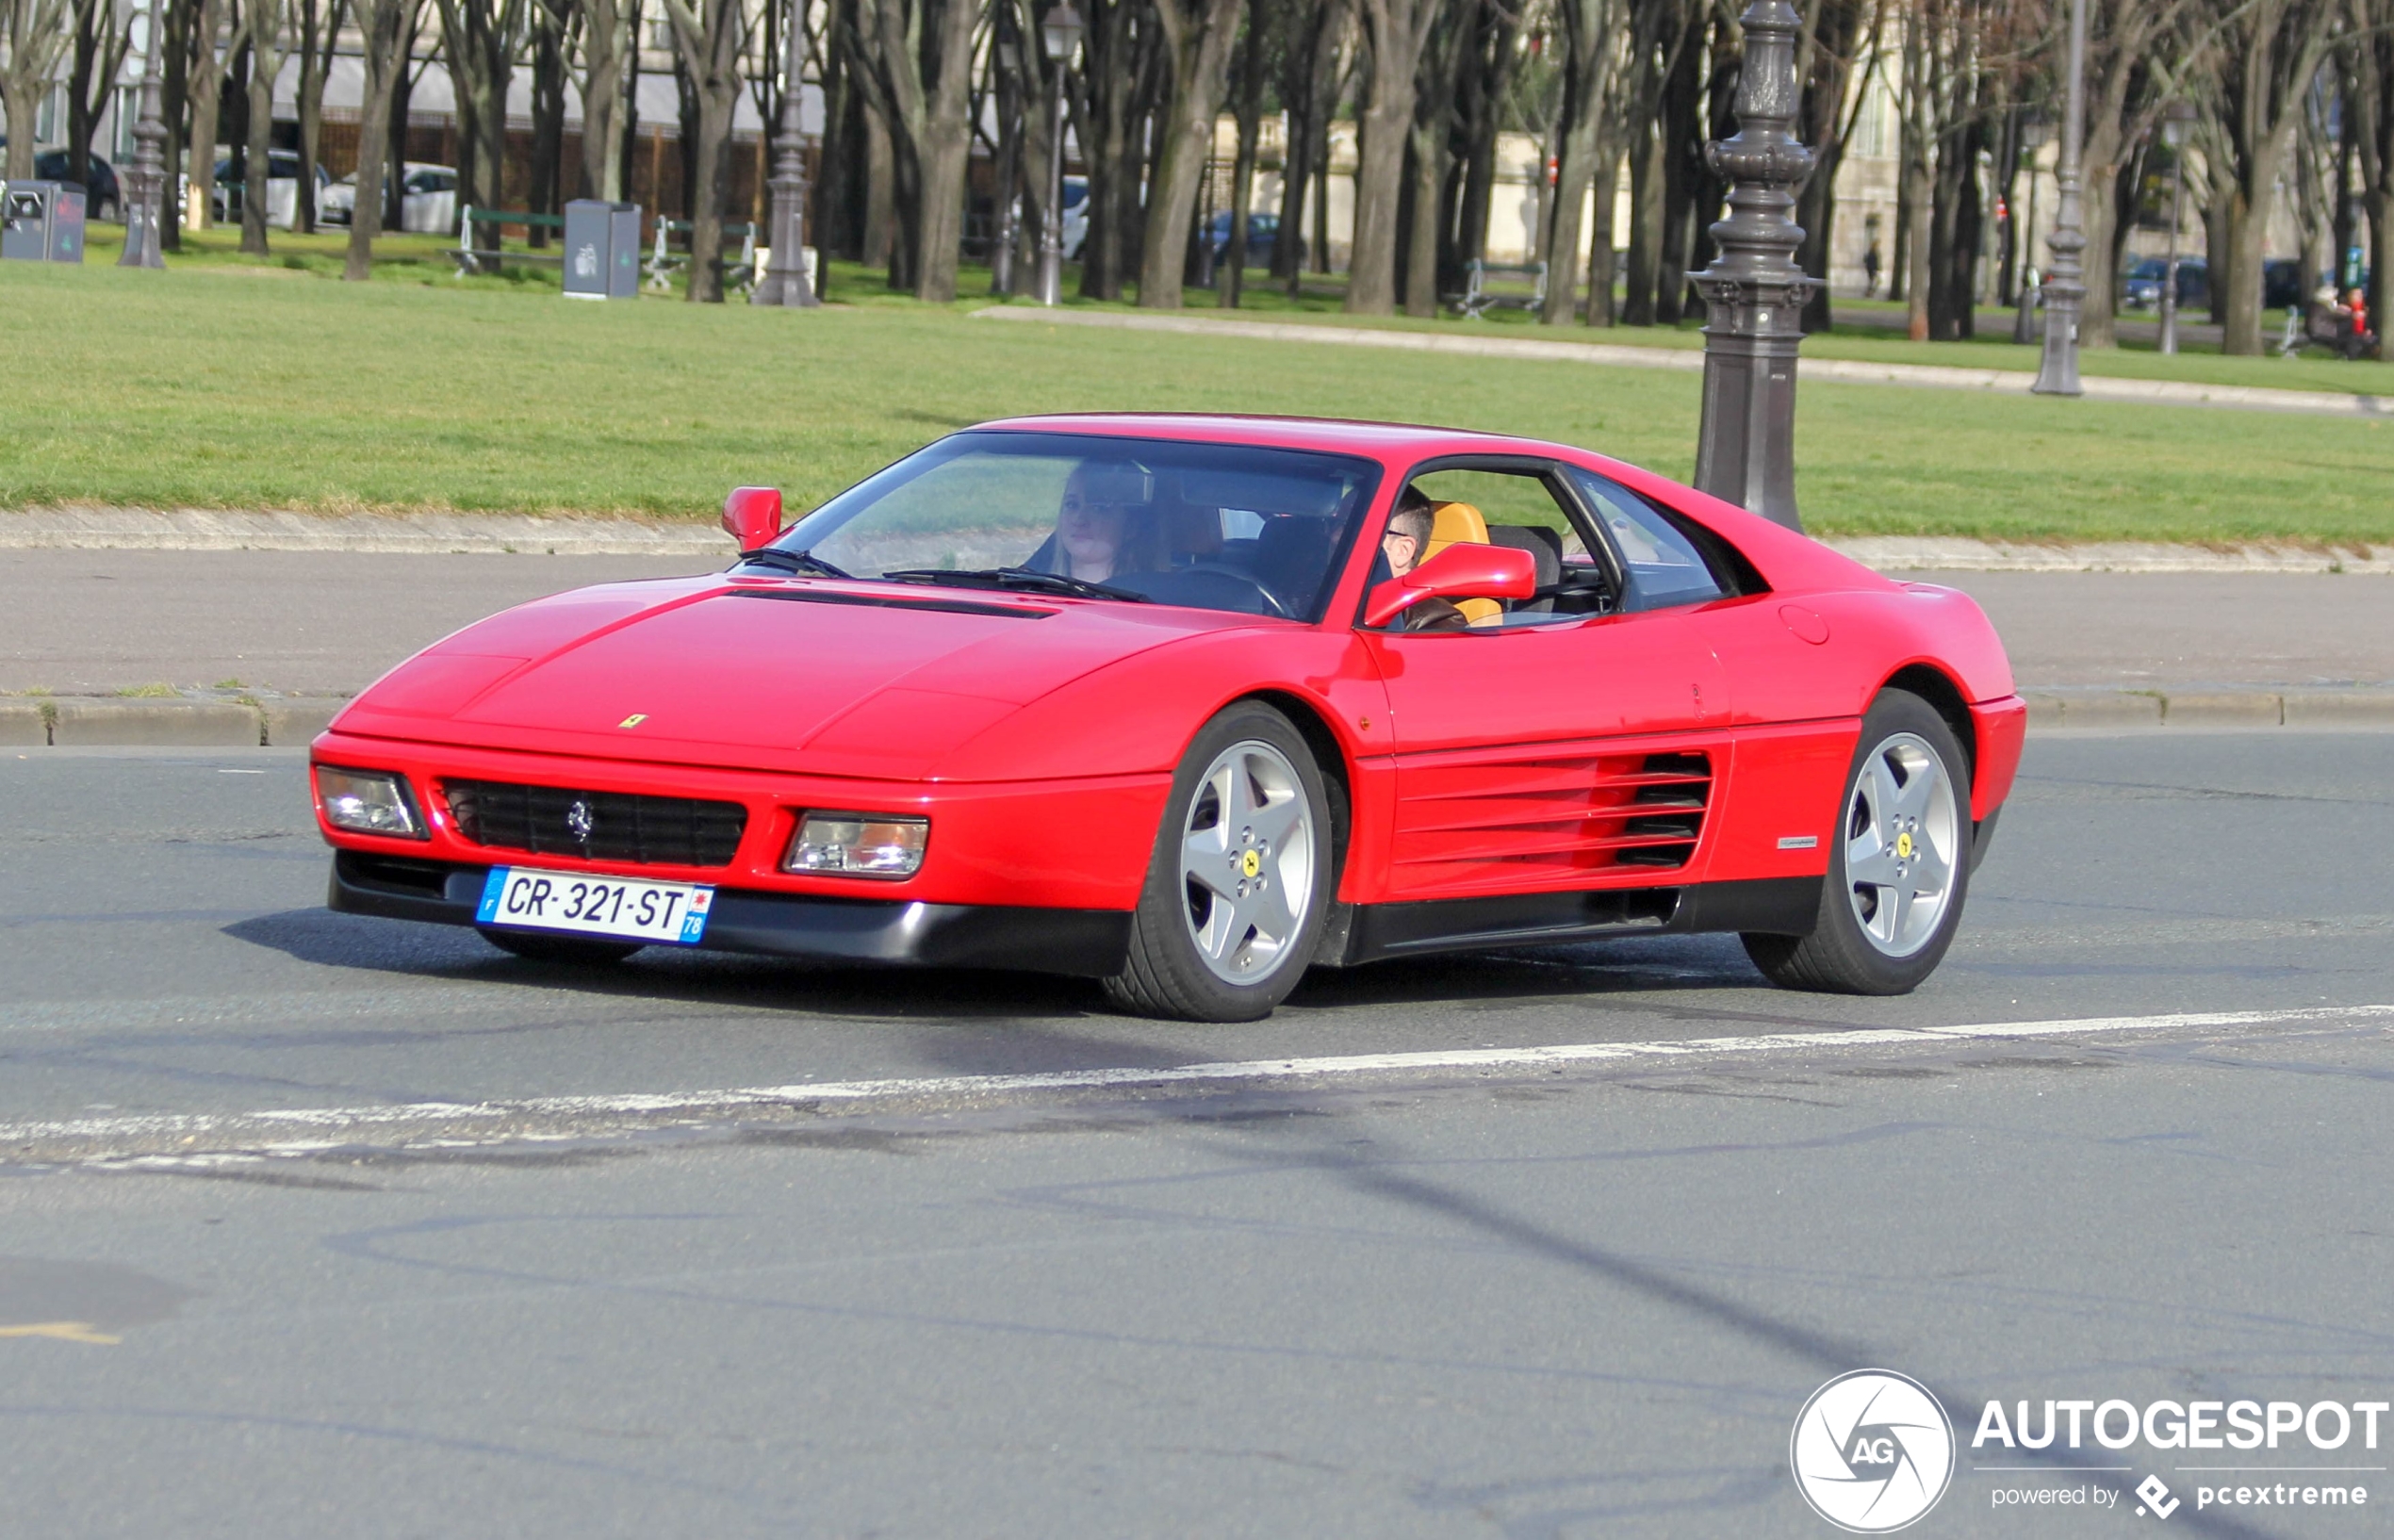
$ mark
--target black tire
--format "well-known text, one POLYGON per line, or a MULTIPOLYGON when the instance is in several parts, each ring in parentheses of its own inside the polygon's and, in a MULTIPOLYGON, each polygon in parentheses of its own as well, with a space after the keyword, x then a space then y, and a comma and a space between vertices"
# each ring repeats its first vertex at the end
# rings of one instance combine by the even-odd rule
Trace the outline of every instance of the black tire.
MULTIPOLYGON (((1127 957, 1123 972, 1103 981, 1108 1000, 1126 1012, 1162 1018, 1224 1023, 1254 1021, 1267 1017, 1302 979, 1313 957, 1337 881, 1332 802, 1318 764, 1303 734, 1280 713, 1257 702, 1241 702, 1225 709, 1197 732, 1176 774, 1159 826, 1146 883, 1134 916, 1127 957), (1221 827, 1226 840, 1236 840, 1206 772, 1242 745, 1267 747, 1293 777, 1274 809, 1285 809, 1302 797, 1307 890, 1302 904, 1278 906, 1294 923, 1246 979, 1226 976, 1201 948, 1197 930, 1213 927, 1211 905, 1229 902, 1194 884, 1184 871, 1183 850, 1192 832, 1221 827)), ((1293 886, 1291 860, 1298 848, 1293 833, 1246 870, 1251 876, 1260 873, 1285 892, 1293 886)), ((1254 957, 1267 940, 1260 925, 1242 931, 1254 943, 1247 951, 1226 923, 1222 933, 1231 937, 1219 968, 1236 970, 1239 957, 1254 957)), ((1243 853, 1234 843, 1224 849, 1232 876, 1243 853)))
MULTIPOLYGON (((1973 829, 1969 817, 1970 762, 1949 725, 1926 700, 1902 690, 1882 692, 1865 717, 1857 749, 1844 782, 1815 928, 1805 937, 1747 933, 1741 938, 1754 964, 1780 987, 1825 992, 1884 995, 1908 993, 1934 973, 1956 933, 1966 899, 1973 829), (1918 745, 1934 757, 1953 797, 1949 828, 1939 833, 1948 875, 1933 926, 1916 939, 1874 940, 1861 910, 1877 908, 1881 889, 1856 882, 1848 869, 1849 850, 1870 822, 1863 806, 1863 779, 1875 762, 1899 744, 1898 756, 1918 745)), ((1925 873, 1925 864, 1899 870, 1925 873)), ((1889 926, 1902 924, 1900 908, 1889 926)))
POLYGON ((583 966, 595 966, 617 963, 641 949, 640 943, 477 927, 480 934, 491 944, 517 957, 537 962, 583 966))

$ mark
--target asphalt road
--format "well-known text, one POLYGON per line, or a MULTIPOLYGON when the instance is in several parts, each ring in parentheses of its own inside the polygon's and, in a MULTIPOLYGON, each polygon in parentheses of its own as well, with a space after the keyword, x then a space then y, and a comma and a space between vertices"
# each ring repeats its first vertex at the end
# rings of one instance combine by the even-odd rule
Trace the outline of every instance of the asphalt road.
MULTIPOLYGON (((1267 1024, 1194 1028, 1109 1017, 1087 987, 1028 978, 813 974, 741 959, 648 954, 600 977, 533 968, 459 932, 327 914, 296 755, 43 751, 0 759, 0 1532, 49 1535, 1825 1535, 1785 1469, 1796 1409, 1832 1373, 1876 1364, 1926 1380, 1968 1436, 1986 1398, 2394 1400, 2392 1157, 2383 1136, 2394 999, 2394 811, 2384 737, 2275 731, 2038 740, 1946 967, 1910 999, 1861 1002, 1771 991, 1723 939, 1633 942, 1318 976, 1267 1024), (195 1116, 1561 1043, 1612 1045, 1646 1057, 1531 1069, 1354 1073, 1146 1093, 953 1097, 620 1125, 554 1110, 535 1126, 407 1146, 356 1120, 261 1159, 195 1116), (153 1113, 195 1130, 160 1155, 94 1163, 28 1124, 102 1125, 153 1113), (1894 1040, 1884 1029, 2125 1018, 2097 1025, 1894 1040), (1752 1050, 1662 1055, 1652 1045, 1726 1037, 1752 1050)), ((2128 1509, 1996 1509, 1997 1490, 2107 1490, 2160 1474, 2196 1533, 2383 1533, 2386 1456, 2354 1444, 2334 1454, 2285 1449, 2271 1464, 2380 1467, 2302 1479, 2385 1484, 2363 1511, 2197 1510, 2191 1454, 2132 1450, 2123 1471, 2053 1471, 2064 1457, 1972 1452, 1920 1534, 2034 1533, 2126 1519, 2128 1509)))
MULTIPOLYGON (((227 681, 290 694, 353 694, 423 645, 508 605, 589 583, 707 570, 716 563, 687 557, 0 549, 0 692, 40 688, 84 695, 158 684, 209 686, 227 681)), ((1972 592, 1997 623, 2024 686, 2305 685, 2394 680, 2394 589, 2380 576, 2305 574, 1933 573, 1922 577, 1972 592)))

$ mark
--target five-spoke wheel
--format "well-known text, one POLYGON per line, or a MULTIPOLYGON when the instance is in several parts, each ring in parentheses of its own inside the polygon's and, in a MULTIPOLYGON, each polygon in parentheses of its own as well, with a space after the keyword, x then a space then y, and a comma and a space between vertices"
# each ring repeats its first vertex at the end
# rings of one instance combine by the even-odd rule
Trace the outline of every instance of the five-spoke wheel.
POLYGON ((1748 955, 1774 981, 1786 987, 1850 993, 1906 993, 1933 973, 1956 931, 1967 887, 1973 827, 1967 816, 1969 761, 1951 727, 1926 700, 1904 691, 1882 692, 1864 719, 1860 745, 1849 771, 1814 929, 1808 935, 1746 934, 1748 955))
POLYGON ((1199 732, 1174 779, 1123 972, 1106 983, 1116 1004, 1145 1014, 1216 1021, 1254 1020, 1268 1014, 1301 978, 1318 942, 1328 898, 1332 839, 1325 785, 1307 742, 1285 715, 1261 703, 1244 702, 1224 710, 1199 732))

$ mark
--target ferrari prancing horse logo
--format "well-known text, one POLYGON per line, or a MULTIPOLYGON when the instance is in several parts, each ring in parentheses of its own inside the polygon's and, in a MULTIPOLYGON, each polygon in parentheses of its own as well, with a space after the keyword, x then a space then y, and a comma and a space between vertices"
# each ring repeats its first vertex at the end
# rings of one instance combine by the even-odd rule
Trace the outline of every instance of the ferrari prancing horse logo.
POLYGON ((1899 834, 1895 845, 1895 851, 1899 860, 1910 860, 1913 852, 1914 844, 1911 834, 1908 831, 1899 834))
POLYGON ((1251 848, 1243 852, 1240 862, 1240 869, 1243 876, 1252 879, 1259 875, 1262 862, 1260 851, 1251 848))
POLYGON ((637 727, 648 719, 648 713, 636 713, 628 716, 618 724, 619 729, 630 729, 637 727))

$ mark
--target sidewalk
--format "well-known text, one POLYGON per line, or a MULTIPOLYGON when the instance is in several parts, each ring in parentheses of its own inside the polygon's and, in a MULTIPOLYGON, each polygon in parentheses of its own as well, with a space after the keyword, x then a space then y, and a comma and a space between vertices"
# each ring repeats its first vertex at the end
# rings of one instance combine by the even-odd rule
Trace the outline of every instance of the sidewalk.
MULTIPOLYGON (((1085 326, 1545 361, 1701 373, 1704 364, 1701 350, 1504 337, 1351 326, 1201 319, 1184 315, 1152 315, 994 305, 973 313, 975 319, 1085 326)), ((2093 401, 2373 418, 2394 417, 2394 397, 2130 379, 2084 375, 2083 397, 2093 401)), ((1800 379, 2026 395, 2037 376, 2027 371, 1806 357, 1800 365, 1800 379)))
MULTIPOLYGON (((0 742, 156 742, 258 741, 258 733, 290 743, 400 659, 453 630, 512 603, 587 583, 714 570, 729 557, 729 544, 717 536, 646 555, 394 554, 322 551, 0 549, 0 742)), ((1943 572, 1920 574, 1976 596, 2006 638, 2023 691, 2036 696, 2041 725, 2192 720, 2302 723, 2328 711, 2394 727, 2394 585, 2379 576, 2280 573, 1943 572)))

